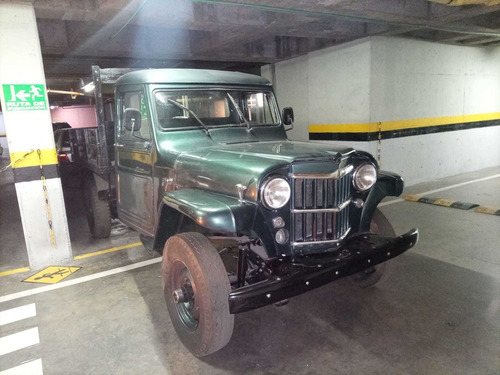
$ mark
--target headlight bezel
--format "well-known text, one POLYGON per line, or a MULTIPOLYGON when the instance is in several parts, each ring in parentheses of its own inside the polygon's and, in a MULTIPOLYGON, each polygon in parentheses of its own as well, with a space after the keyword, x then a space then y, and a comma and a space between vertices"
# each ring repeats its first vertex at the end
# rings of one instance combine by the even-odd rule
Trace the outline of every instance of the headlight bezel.
POLYGON ((360 192, 365 192, 371 189, 376 183, 378 179, 378 169, 373 163, 369 162, 363 162, 357 167, 356 168, 353 174, 353 185, 356 190, 360 192), (365 167, 370 167, 372 168, 374 173, 374 177, 370 185, 367 185, 361 186, 359 181, 360 175, 364 168, 367 168, 365 167))
POLYGON ((260 191, 260 200, 265 208, 272 210, 277 210, 282 208, 290 201, 291 197, 291 186, 289 182, 285 177, 281 176, 275 176, 268 177, 262 185, 260 191), (270 189, 272 185, 270 184, 278 182, 278 180, 284 181, 286 185, 287 189, 287 198, 281 204, 276 206, 272 206, 268 200, 267 189, 270 189))

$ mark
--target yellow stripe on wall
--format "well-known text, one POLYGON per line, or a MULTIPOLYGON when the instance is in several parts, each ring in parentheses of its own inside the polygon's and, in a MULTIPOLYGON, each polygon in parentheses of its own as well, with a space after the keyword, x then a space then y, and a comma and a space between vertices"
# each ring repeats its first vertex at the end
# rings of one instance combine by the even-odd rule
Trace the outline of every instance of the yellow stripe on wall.
POLYGON ((23 158, 29 151, 24 151, 14 152, 10 153, 11 163, 15 163, 14 168, 30 167, 43 165, 58 164, 56 149, 45 149, 41 150, 40 157, 36 149, 23 159, 23 158))
MULTIPOLYGON (((436 117, 404 120, 380 122, 381 131, 388 131, 435 126, 463 123, 497 120, 500 119, 500 112, 496 112, 492 113, 454 116, 436 117)), ((373 123, 336 124, 313 124, 309 125, 309 133, 370 133, 379 131, 379 123, 373 123)))

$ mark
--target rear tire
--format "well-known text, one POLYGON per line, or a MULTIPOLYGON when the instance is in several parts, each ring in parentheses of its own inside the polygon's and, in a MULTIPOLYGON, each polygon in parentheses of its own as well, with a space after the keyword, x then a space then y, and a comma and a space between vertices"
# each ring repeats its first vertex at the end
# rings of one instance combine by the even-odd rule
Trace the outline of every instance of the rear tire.
POLYGON ((189 232, 179 234, 170 238, 165 245, 163 254, 162 269, 162 279, 165 299, 171 320, 179 338, 189 351, 199 358, 218 351, 228 343, 232 335, 234 324, 234 315, 229 313, 228 295, 232 291, 225 267, 217 251, 208 239, 200 233, 189 232), (179 295, 187 296, 185 302, 179 302, 179 295))
MULTIPOLYGON (((384 262, 374 267, 369 268, 361 272, 355 274, 350 277, 350 281, 354 284, 362 288, 367 288, 374 285, 379 282, 386 270, 387 262, 384 262)), ((379 234, 395 238, 396 234, 392 226, 388 220, 379 209, 376 209, 370 224, 370 233, 379 234)))
POLYGON ((97 188, 93 175, 87 175, 84 186, 84 191, 87 214, 87 220, 92 237, 99 239, 103 238, 107 238, 110 236, 111 228, 110 206, 108 201, 104 201, 99 199, 97 188))

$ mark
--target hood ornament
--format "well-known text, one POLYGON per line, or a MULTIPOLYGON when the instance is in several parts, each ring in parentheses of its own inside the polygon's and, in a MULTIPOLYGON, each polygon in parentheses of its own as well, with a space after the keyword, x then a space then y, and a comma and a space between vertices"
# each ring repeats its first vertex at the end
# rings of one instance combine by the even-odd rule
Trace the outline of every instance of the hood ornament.
POLYGON ((237 184, 236 187, 238 191, 239 198, 239 202, 243 202, 244 200, 245 193, 247 189, 247 186, 241 184, 237 184))

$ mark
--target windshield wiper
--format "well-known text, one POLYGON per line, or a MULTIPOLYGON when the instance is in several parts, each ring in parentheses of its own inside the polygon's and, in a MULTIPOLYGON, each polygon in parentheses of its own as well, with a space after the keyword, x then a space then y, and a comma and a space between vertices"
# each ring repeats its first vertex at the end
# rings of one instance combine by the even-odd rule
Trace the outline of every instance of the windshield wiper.
POLYGON ((244 116, 244 115, 234 98, 228 93, 227 94, 228 96, 236 110, 240 118, 246 125, 249 130, 251 130, 251 128, 250 124, 246 119, 244 116))
POLYGON ((195 112, 181 104, 176 101, 171 99, 167 99, 167 101, 188 112, 192 115, 199 124, 203 127, 205 134, 211 138, 212 138, 210 134, 209 129, 198 117, 195 112))

